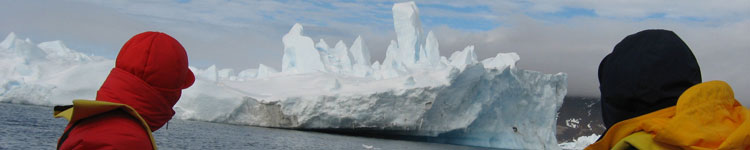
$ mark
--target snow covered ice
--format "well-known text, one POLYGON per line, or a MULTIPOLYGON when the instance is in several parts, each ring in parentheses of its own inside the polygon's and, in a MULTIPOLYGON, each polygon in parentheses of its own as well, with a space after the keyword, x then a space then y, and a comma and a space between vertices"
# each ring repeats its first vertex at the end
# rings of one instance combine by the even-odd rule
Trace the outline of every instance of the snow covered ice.
POLYGON ((396 33, 398 44, 399 49, 398 54, 398 59, 402 60, 405 65, 410 66, 412 65, 421 59, 423 59, 424 53, 420 46, 424 46, 423 45, 421 22, 419 18, 419 10, 414 2, 406 2, 402 3, 395 3, 392 9, 393 13, 394 25, 396 33))
POLYGON ((282 58, 282 71, 287 72, 305 73, 309 72, 324 71, 323 64, 320 59, 320 54, 315 50, 314 43, 311 38, 302 35, 303 27, 299 24, 295 24, 290 31, 290 32, 283 36, 282 41, 284 45, 284 54, 282 58))
MULTIPOLYGON (((419 10, 414 2, 395 3, 392 9, 395 29, 397 37, 388 45, 374 46, 380 48, 386 48, 386 57, 382 62, 370 60, 370 51, 362 37, 356 37, 350 48, 341 40, 331 47, 322 38, 317 42, 305 35, 302 24, 294 24, 288 33, 281 39, 284 45, 281 70, 261 64, 256 68, 239 71, 212 66, 207 68, 189 67, 196 74, 196 81, 192 87, 184 90, 181 99, 174 108, 177 113, 174 118, 244 125, 284 128, 339 130, 374 130, 389 134, 424 137, 439 142, 477 146, 518 149, 559 149, 555 136, 556 113, 566 93, 567 77, 564 73, 548 74, 517 68, 515 64, 521 58, 515 53, 501 53, 481 61, 477 58, 474 46, 469 45, 464 50, 455 52, 448 58, 440 55, 436 33, 429 31, 425 37, 419 18, 419 10)), ((29 39, 21 40, 11 33, 0 45, 0 101, 5 102, 44 105, 70 104, 72 99, 92 99, 114 64, 114 60, 82 54, 68 48, 60 41, 46 42, 36 45, 29 39)))
POLYGON ((80 98, 91 99, 95 97, 96 91, 103 82, 110 70, 114 65, 114 61, 100 57, 87 55, 68 48, 60 41, 44 42, 36 45, 28 38, 24 40, 17 37, 14 33, 10 33, 0 44, 0 101, 5 102, 41 105, 70 104, 72 99, 80 98))
POLYGON ((576 150, 583 149, 589 145, 590 145, 596 142, 597 140, 601 135, 593 134, 592 134, 588 136, 582 136, 575 139, 571 142, 561 143, 558 145, 563 149, 569 149, 576 150))
MULTIPOLYGON (((474 46, 467 46, 464 50, 453 53, 450 57, 450 65, 456 68, 458 68, 462 69, 466 67, 466 65, 473 64, 477 63, 477 57, 475 53, 474 52, 474 46)), ((499 64, 491 64, 494 65, 499 65, 503 66, 508 64, 502 64, 502 62, 497 63, 499 64)), ((494 58, 490 59, 494 61, 494 58)), ((493 61, 487 61, 488 63, 493 61)))

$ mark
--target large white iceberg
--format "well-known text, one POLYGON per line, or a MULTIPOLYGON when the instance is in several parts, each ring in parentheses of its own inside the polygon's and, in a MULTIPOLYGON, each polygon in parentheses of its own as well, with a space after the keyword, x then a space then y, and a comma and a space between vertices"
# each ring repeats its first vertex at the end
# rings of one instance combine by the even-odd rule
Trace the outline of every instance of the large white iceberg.
MULTIPOLYGON (((284 45, 281 71, 261 64, 256 68, 236 72, 231 69, 223 69, 213 66, 203 69, 191 67, 196 76, 195 84, 184 91, 181 99, 174 108, 177 113, 174 118, 245 125, 310 130, 365 132, 402 136, 437 142, 489 147, 520 149, 559 149, 555 136, 556 113, 567 91, 566 73, 548 74, 520 69, 514 66, 521 59, 516 53, 504 53, 479 61, 472 45, 453 53, 449 58, 440 56, 437 38, 431 31, 423 37, 416 4, 412 2, 394 4, 393 10, 397 38, 387 46, 385 61, 371 63, 369 51, 360 36, 347 48, 345 43, 339 42, 332 49, 322 38, 316 45, 310 37, 304 36, 302 25, 296 23, 282 39, 284 45)), ((60 41, 47 42, 35 45, 29 39, 21 40, 12 33, 0 44, 0 102, 46 105, 70 104, 72 99, 93 99, 97 90, 114 64, 114 60, 82 54, 68 48, 60 41)))
POLYGON ((41 105, 70 104, 72 99, 80 98, 91 99, 95 98, 96 91, 103 82, 110 70, 114 65, 114 61, 100 57, 87 55, 68 48, 60 41, 44 42, 36 45, 28 38, 24 40, 17 37, 14 33, 10 33, 0 44, 0 102, 5 102, 41 105))

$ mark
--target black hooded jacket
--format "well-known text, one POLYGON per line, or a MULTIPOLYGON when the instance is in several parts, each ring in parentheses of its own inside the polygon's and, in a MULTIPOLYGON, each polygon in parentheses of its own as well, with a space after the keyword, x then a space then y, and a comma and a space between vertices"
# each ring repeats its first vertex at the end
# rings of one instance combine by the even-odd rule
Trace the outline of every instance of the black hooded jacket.
POLYGON ((689 48, 674 32, 666 30, 645 30, 628 36, 615 46, 614 50, 603 59, 599 66, 598 76, 600 85, 603 123, 608 129, 618 122, 649 113, 658 110, 675 105, 680 95, 690 87, 701 82, 701 76, 700 69, 695 57, 689 48))

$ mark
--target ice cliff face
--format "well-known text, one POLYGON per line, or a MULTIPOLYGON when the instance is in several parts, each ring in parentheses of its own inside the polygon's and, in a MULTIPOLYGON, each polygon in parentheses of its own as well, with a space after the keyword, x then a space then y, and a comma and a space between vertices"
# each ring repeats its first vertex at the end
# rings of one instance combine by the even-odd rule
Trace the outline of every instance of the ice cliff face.
MULTIPOLYGON (((297 96, 272 100, 246 97, 231 110, 213 116, 208 121, 246 125, 306 129, 373 129, 394 132, 405 135, 430 137, 435 141, 457 144, 491 147, 522 149, 555 149, 557 145, 555 137, 555 115, 566 92, 566 74, 543 74, 538 72, 508 68, 501 70, 494 68, 486 68, 481 64, 472 64, 463 71, 455 69, 448 72, 440 72, 448 75, 446 83, 429 86, 413 86, 427 84, 432 81, 419 80, 430 78, 424 74, 384 81, 392 83, 402 88, 393 90, 375 89, 371 92, 342 93, 311 96, 297 96), (407 81, 416 82, 409 85, 407 81)), ((344 83, 342 88, 355 88, 375 86, 379 83, 360 83, 368 86, 346 87, 349 83, 344 83)), ((202 117, 184 118, 197 120, 208 119, 202 117)), ((331 79, 337 84, 340 80, 331 79)))
MULTIPOLYGON (((566 77, 565 73, 549 74, 520 69, 514 66, 521 59, 516 53, 501 53, 481 61, 477 58, 474 46, 467 46, 464 50, 455 52, 448 58, 441 56, 436 34, 431 31, 424 37, 415 2, 398 3, 393 6, 394 24, 397 37, 387 47, 385 60, 371 62, 370 53, 362 37, 357 37, 350 47, 339 40, 332 48, 322 38, 316 44, 312 38, 305 36, 302 25, 296 24, 281 39, 284 45, 281 70, 261 64, 256 68, 239 71, 212 66, 204 69, 189 67, 196 75, 195 85, 183 91, 182 99, 175 105, 175 118, 235 124, 297 129, 364 130, 407 136, 421 137, 430 141, 457 144, 490 147, 520 149, 559 149, 555 139, 555 116, 566 93, 566 77)), ((45 42, 34 46, 30 39, 21 40, 12 33, 0 44, 0 102, 52 105, 70 104, 72 99, 93 99, 97 90, 115 64, 113 60, 86 55, 67 48, 61 41, 45 42)))

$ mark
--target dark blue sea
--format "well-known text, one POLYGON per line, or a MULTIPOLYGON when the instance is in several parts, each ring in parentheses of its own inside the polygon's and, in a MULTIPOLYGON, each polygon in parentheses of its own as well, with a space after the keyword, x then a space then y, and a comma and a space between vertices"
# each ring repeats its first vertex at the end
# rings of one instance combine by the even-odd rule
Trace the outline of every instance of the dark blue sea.
MULTIPOLYGON (((301 131, 221 124, 204 122, 179 120, 170 120, 168 129, 164 127, 153 134, 160 149, 209 149, 213 150, 234 149, 283 150, 296 150, 300 149, 309 150, 361 150, 365 149, 396 150, 476 150, 489 148, 474 147, 407 141, 370 138, 301 131)), ((22 150, 31 149, 55 149, 57 139, 62 133, 67 121, 60 118, 52 118, 52 107, 0 103, 0 149, 22 150)))

